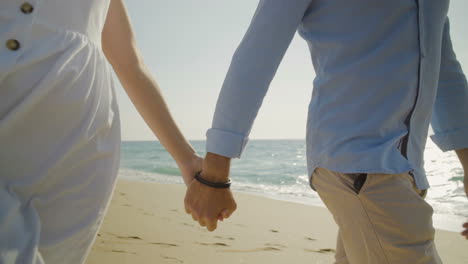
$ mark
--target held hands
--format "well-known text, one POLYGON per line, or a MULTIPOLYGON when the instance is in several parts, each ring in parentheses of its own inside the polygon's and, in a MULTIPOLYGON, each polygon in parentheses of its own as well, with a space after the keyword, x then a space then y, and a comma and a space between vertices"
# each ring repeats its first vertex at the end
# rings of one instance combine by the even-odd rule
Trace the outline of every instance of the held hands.
POLYGON ((194 179, 186 192, 185 205, 186 212, 191 215, 194 220, 199 222, 200 226, 206 227, 208 231, 214 231, 217 227, 217 221, 226 219, 235 211, 237 206, 231 193, 230 189, 217 189, 202 184, 194 179))
MULTIPOLYGON (((219 189, 205 185, 196 180, 192 180, 188 187, 185 198, 185 208, 187 213, 192 215, 193 221, 198 221, 200 225, 206 227, 208 231, 214 231, 217 227, 217 220, 223 221, 226 217, 227 218, 236 210, 237 206, 230 189, 229 188, 219 189)), ((213 182, 226 183, 229 178, 229 173, 230 159, 212 153, 208 153, 203 163, 203 168, 200 176, 204 179, 213 182)))

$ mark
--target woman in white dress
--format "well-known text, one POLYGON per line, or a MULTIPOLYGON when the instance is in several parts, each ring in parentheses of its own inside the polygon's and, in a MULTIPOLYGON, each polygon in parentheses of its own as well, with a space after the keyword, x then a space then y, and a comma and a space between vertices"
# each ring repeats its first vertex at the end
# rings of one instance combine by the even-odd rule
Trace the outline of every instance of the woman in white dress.
POLYGON ((31 263, 62 264, 83 263, 96 235, 112 193, 119 164, 120 131, 119 116, 108 60, 129 96, 147 123, 178 164, 186 183, 191 181, 192 175, 201 168, 201 160, 180 132, 170 114, 155 82, 143 63, 136 47, 131 27, 122 0, 25 0, 2 0, 0 4, 0 264, 27 264, 31 263))

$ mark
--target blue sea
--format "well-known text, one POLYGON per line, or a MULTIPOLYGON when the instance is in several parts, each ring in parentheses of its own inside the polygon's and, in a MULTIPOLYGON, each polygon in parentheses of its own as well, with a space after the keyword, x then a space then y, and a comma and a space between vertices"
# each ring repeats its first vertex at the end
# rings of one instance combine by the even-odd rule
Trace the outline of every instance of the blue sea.
MULTIPOLYGON (((305 146, 305 140, 251 140, 240 160, 233 160, 231 172, 232 186, 233 191, 245 192, 277 199, 312 205, 324 206, 317 194, 309 187, 306 167, 305 146)), ((426 199, 434 208, 434 223, 437 228, 453 231, 460 231, 462 222, 468 221, 468 201, 465 195, 463 185, 463 171, 456 155, 452 152, 442 153, 429 139, 425 152, 426 170, 431 186, 426 199)), ((179 184, 183 183, 176 165, 164 148, 156 141, 128 141, 122 143, 122 156, 119 177, 123 179, 152 182, 179 184)), ((204 155, 205 141, 190 141, 200 155, 204 155)))

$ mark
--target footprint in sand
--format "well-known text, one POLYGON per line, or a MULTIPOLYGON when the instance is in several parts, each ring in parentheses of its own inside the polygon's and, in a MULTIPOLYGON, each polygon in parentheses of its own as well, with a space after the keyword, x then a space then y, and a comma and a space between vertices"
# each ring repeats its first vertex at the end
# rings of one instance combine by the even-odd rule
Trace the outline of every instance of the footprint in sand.
POLYGON ((156 215, 152 213, 150 212, 149 212, 142 208, 138 208, 138 212, 139 211, 144 215, 150 216, 154 216, 156 215))
POLYGON ((205 243, 197 242, 195 243, 200 245, 207 246, 217 246, 224 247, 228 247, 230 246, 224 243, 205 243))
POLYGON ((235 250, 237 249, 229 250, 223 250, 220 252, 238 253, 243 253, 256 252, 269 251, 273 252, 277 251, 281 251, 281 249, 276 247, 268 246, 266 247, 257 248, 251 249, 245 249, 235 250))
POLYGON ((214 236, 214 238, 228 240, 235 240, 235 238, 231 237, 226 237, 218 236, 214 236))
POLYGON ((149 244, 158 245, 164 247, 176 247, 180 245, 169 243, 153 242, 149 242, 149 244))
POLYGON ((335 253, 335 250, 333 249, 328 248, 324 248, 324 249, 315 250, 309 249, 303 249, 308 252, 321 253, 335 253))
POLYGON ((109 233, 107 233, 114 236, 120 239, 127 239, 138 240, 142 240, 142 238, 137 236, 120 236, 115 234, 109 233))
POLYGON ((111 250, 110 252, 120 253, 135 254, 136 254, 136 252, 132 252, 121 250, 111 250))
POLYGON ((279 244, 265 243, 264 245, 268 247, 277 248, 287 248, 286 246, 279 244))
MULTIPOLYGON (((137 236, 122 236, 115 234, 111 233, 107 233, 109 234, 116 237, 117 238, 125 240, 133 240, 144 241, 141 237, 137 236)), ((175 247, 179 246, 179 245, 171 243, 157 242, 145 242, 148 244, 156 245, 164 247, 175 247)))
POLYGON ((166 260, 170 260, 175 262, 178 263, 183 263, 185 262, 181 260, 174 257, 167 256, 163 255, 161 255, 162 258, 166 260))

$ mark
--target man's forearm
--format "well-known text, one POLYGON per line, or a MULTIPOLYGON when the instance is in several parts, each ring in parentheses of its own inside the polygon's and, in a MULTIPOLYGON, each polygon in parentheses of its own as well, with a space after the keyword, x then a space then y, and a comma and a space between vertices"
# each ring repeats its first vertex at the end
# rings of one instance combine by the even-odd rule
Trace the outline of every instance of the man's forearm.
POLYGON ((229 177, 230 163, 231 159, 220 155, 208 152, 204 160, 203 169, 202 175, 204 179, 211 181, 218 182, 226 182, 229 177))

